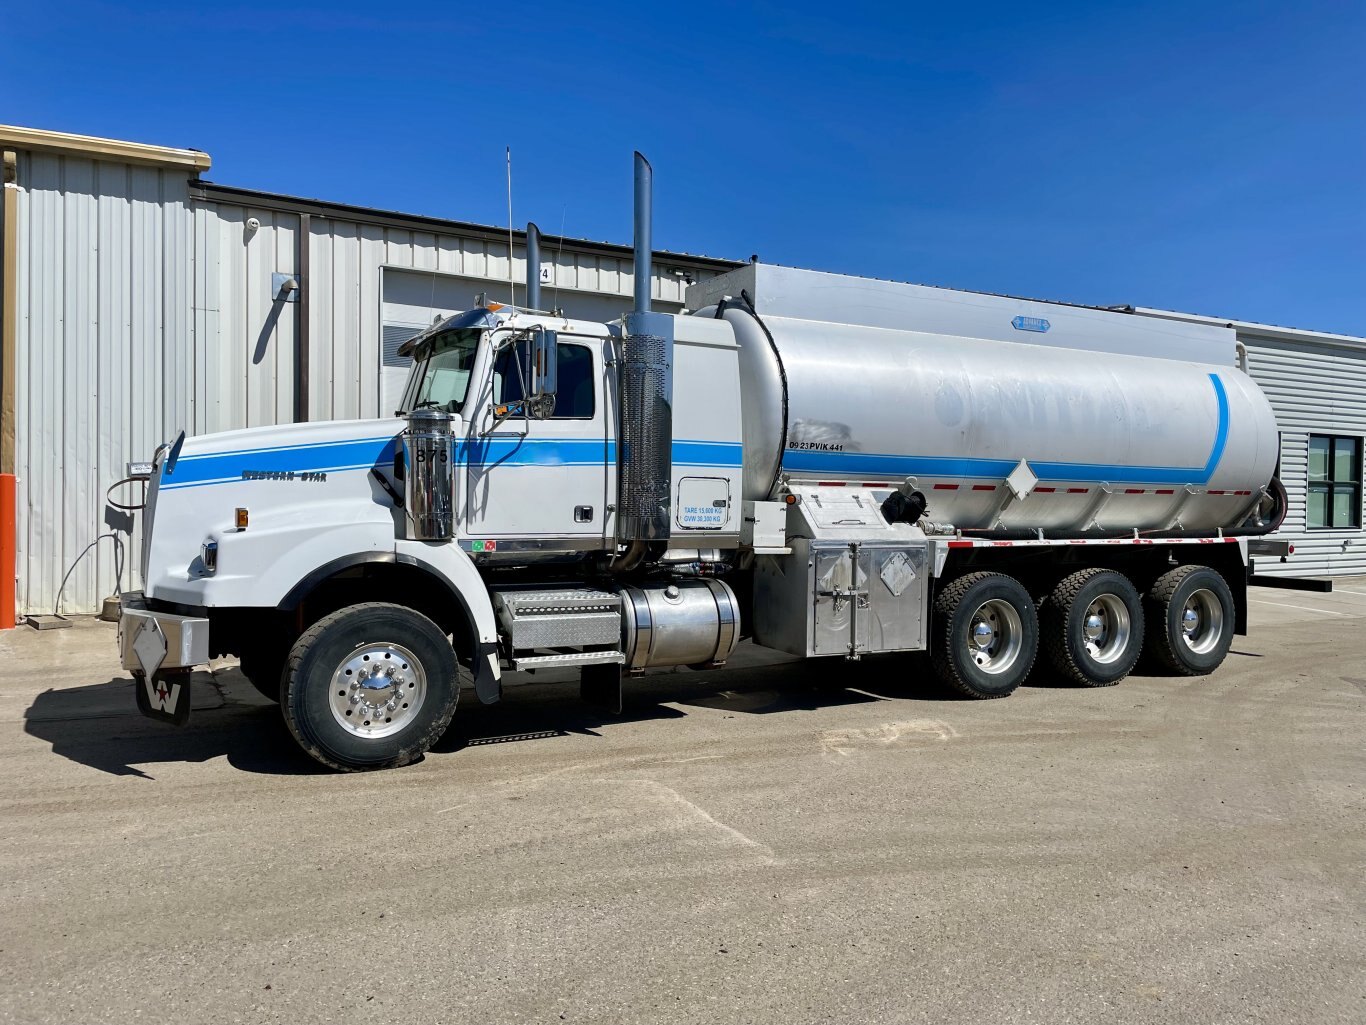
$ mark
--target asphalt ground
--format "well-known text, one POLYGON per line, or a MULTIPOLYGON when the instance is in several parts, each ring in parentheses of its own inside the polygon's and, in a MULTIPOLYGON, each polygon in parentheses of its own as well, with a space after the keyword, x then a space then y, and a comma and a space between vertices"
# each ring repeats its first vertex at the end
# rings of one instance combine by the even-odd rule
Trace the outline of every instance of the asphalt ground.
POLYGON ((606 717, 579 703, 575 688, 534 683, 485 708, 468 694, 439 750, 404 770, 350 776, 322 772, 295 747, 278 716, 231 667, 196 676, 194 718, 183 731, 141 719, 114 653, 114 627, 88 620, 60 632, 0 634, 0 1022, 933 1022, 1362 1023, 1366 1014, 1366 581, 1342 580, 1332 595, 1254 588, 1251 628, 1215 676, 1194 680, 1135 675, 1114 689, 1087 690, 1040 681, 1003 701, 959 701, 935 686, 918 657, 794 663, 744 648, 726 672, 653 674, 632 689, 624 716, 606 717))

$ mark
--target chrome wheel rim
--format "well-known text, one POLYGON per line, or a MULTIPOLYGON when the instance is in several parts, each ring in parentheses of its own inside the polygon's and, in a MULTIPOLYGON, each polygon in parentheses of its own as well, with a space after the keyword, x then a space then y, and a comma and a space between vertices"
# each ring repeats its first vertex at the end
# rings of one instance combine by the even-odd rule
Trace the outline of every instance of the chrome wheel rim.
POLYGON ((1202 588, 1195 591, 1185 600, 1181 615, 1181 632, 1182 640, 1189 650, 1197 654, 1205 654, 1214 650, 1220 642, 1223 632, 1224 614, 1222 605, 1212 590, 1202 588))
POLYGON ((1023 643, 1023 626, 1018 610, 1010 603, 1001 599, 992 599, 979 606, 969 619, 966 634, 968 655, 980 670, 991 675, 997 675, 1009 671, 1019 659, 1023 643))
POLYGON ((334 718, 349 733, 367 739, 383 738, 402 730, 416 716, 427 696, 427 680, 421 665, 408 648, 392 642, 368 642, 357 647, 343 659, 331 678, 330 705, 334 718))
POLYGON ((1123 658, 1129 647, 1132 634, 1132 623, 1128 608, 1118 595, 1104 594, 1095 598, 1086 609, 1082 626, 1084 646, 1091 659, 1100 664, 1111 664, 1123 658))

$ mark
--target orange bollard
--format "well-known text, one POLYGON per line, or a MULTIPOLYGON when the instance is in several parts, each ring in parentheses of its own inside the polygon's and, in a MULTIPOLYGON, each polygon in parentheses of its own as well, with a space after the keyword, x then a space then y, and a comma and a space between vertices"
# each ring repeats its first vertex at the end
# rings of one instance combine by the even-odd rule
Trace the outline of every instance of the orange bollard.
POLYGON ((0 629, 13 629, 16 625, 16 478, 14 474, 0 474, 0 629))

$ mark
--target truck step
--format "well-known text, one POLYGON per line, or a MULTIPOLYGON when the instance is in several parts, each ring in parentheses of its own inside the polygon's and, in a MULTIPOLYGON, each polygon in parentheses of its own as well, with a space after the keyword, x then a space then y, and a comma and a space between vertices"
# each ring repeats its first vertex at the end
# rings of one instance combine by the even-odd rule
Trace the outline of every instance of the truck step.
POLYGON ((562 654, 525 656, 513 659, 511 665, 514 670, 523 670, 541 668, 557 668, 587 665, 620 664, 625 662, 625 656, 622 651, 609 651, 577 652, 562 654))

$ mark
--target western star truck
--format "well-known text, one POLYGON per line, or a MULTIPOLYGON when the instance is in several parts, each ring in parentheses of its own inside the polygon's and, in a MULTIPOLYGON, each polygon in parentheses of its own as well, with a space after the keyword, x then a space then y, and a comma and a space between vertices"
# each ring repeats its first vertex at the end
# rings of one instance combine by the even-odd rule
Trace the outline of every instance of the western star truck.
POLYGON ((483 702, 499 701, 506 672, 576 666, 584 697, 619 711, 624 681, 655 667, 721 668, 741 639, 797 656, 843 660, 881 652, 924 652, 947 685, 978 698, 1008 696, 1035 667, 1092 687, 1119 683, 1145 652, 1157 668, 1187 676, 1213 672, 1245 625, 1248 542, 1273 530, 1284 513, 1275 418, 1259 387, 1235 366, 1063 348, 759 315, 746 293, 680 316, 651 311, 650 166, 636 154, 635 307, 614 323, 590 323, 540 311, 538 256, 529 251, 526 307, 488 303, 439 321, 404 345, 413 365, 397 416, 371 420, 303 423, 177 439, 156 451, 145 503, 142 592, 124 594, 118 640, 143 713, 179 724, 189 718, 191 668, 233 654, 253 686, 280 703, 291 733, 314 758, 339 770, 399 766, 419 757, 448 727, 464 684, 483 702))

